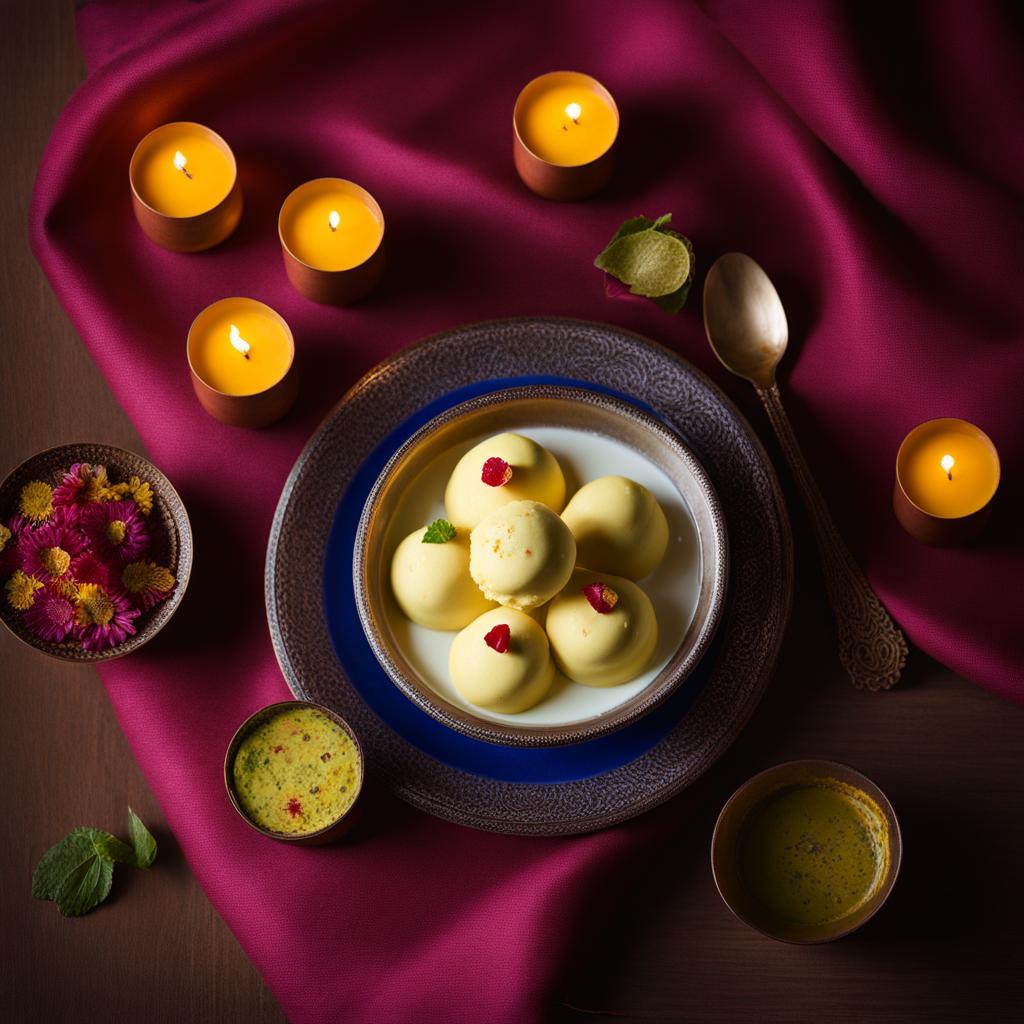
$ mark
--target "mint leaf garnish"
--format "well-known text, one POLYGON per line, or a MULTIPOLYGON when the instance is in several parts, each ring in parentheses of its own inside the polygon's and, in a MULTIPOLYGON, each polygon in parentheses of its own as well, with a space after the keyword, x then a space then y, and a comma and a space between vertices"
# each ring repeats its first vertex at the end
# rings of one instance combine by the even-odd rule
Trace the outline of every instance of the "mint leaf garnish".
POLYGON ((155 839, 135 812, 129 806, 129 830, 134 850, 135 866, 142 868, 149 868, 156 857, 157 847, 155 839))
POLYGON ((111 888, 114 861, 107 855, 108 841, 117 839, 101 830, 78 828, 45 853, 37 866, 32 878, 32 896, 54 901, 64 916, 80 916, 92 909, 106 898, 111 888))
POLYGON ((119 863, 147 867, 152 863, 156 853, 155 840, 138 817, 129 809, 133 846, 129 846, 112 834, 100 829, 79 827, 45 852, 32 875, 32 897, 54 901, 64 916, 82 916, 107 899, 111 888, 114 864, 119 863))
POLYGON ((437 519, 428 526, 422 539, 422 543, 426 543, 439 544, 448 542, 456 538, 457 533, 456 528, 448 521, 444 519, 437 519))
POLYGON ((654 220, 641 216, 629 219, 622 224, 607 246, 594 261, 596 266, 612 277, 628 286, 631 294, 650 298, 669 312, 678 312, 684 305, 694 278, 695 256, 692 244, 686 237, 668 227, 672 214, 666 214, 654 220))

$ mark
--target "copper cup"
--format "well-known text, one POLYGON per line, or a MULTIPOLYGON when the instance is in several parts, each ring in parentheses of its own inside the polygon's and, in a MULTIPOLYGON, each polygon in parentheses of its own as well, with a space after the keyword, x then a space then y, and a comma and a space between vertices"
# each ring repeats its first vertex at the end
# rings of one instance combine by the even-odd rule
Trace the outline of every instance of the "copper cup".
POLYGON ((996 486, 992 495, 983 506, 970 514, 953 518, 938 516, 923 509, 913 501, 906 491, 903 482, 903 466, 908 452, 914 443, 917 432, 945 421, 941 419, 922 423, 907 435, 898 450, 893 498, 893 508, 898 520, 905 530, 917 539, 930 546, 943 547, 964 545, 974 539, 982 530, 990 518, 992 503, 998 487, 999 465, 998 453, 992 441, 984 431, 974 425, 958 419, 949 419, 948 423, 967 428, 991 451, 997 470, 996 486))
POLYGON ((301 846, 322 846, 336 842, 350 832, 357 823, 362 811, 363 782, 365 775, 365 756, 356 734, 345 720, 326 707, 310 702, 294 700, 275 703, 261 708, 244 721, 234 734, 227 748, 223 767, 224 781, 228 796, 237 813, 254 830, 269 838, 301 846), (360 768, 358 788, 352 804, 338 819, 317 831, 305 833, 281 833, 270 830, 254 822, 245 812, 239 800, 234 784, 233 770, 235 758, 242 742, 254 729, 263 724, 279 712, 302 708, 314 708, 330 719, 346 733, 354 745, 358 756, 360 768))
POLYGON ((195 319, 189 329, 186 351, 193 388, 200 403, 209 415, 226 425, 254 429, 268 426, 283 417, 295 402, 298 392, 298 381, 294 359, 295 348, 293 335, 287 322, 276 311, 262 303, 256 303, 282 325, 291 348, 291 359, 283 378, 263 391, 252 394, 236 395, 220 391, 205 381, 196 370, 192 358, 192 335, 219 303, 215 303, 202 311, 195 319))
POLYGON ((209 249, 226 239, 235 229, 241 217, 243 201, 234 154, 223 138, 207 127, 191 122, 173 122, 150 131, 138 144, 131 158, 129 170, 133 209, 137 220, 144 233, 157 245, 174 252, 195 252, 209 249), (192 216, 179 217, 166 214, 149 205, 141 196, 137 185, 139 164, 147 150, 161 133, 179 127, 187 127, 204 136, 229 157, 232 173, 232 183, 226 196, 209 210, 192 216))
POLYGON ((558 71, 542 75, 530 81, 519 94, 513 111, 513 158, 516 169, 522 181, 534 192, 544 198, 557 201, 578 201, 592 196, 605 186, 613 170, 617 134, 605 152, 593 160, 580 165, 558 165, 545 160, 532 151, 523 139, 520 127, 523 109, 536 91, 555 84, 576 83, 601 96, 614 112, 618 122, 618 109, 609 91, 593 77, 579 72, 558 71))
POLYGON ((286 273, 293 287, 302 295, 321 304, 344 306, 358 302, 374 288, 382 275, 384 267, 384 218, 380 206, 372 195, 360 186, 345 179, 321 178, 305 183, 292 191, 282 204, 278 221, 279 235, 286 273), (381 239, 377 247, 365 261, 351 268, 339 270, 326 270, 310 265, 297 256, 288 245, 286 223, 295 205, 302 201, 304 190, 313 185, 328 181, 335 182, 367 205, 381 225, 381 239))

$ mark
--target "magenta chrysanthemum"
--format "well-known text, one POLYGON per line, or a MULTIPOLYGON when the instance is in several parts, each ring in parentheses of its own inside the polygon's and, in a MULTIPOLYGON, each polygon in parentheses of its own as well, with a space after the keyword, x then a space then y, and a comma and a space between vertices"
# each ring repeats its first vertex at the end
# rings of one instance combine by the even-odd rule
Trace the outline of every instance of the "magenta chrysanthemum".
POLYGON ((59 579, 68 575, 71 561, 86 548, 86 540, 79 531, 63 523, 54 522, 20 533, 18 545, 24 571, 45 582, 59 579))
POLYGON ((77 463, 72 465, 58 486, 53 492, 53 506, 70 505, 86 506, 100 501, 109 484, 106 468, 100 465, 94 466, 87 463, 77 463))
POLYGON ((149 547, 150 539, 143 520, 135 503, 131 501, 114 501, 92 504, 82 509, 80 520, 81 529, 92 545, 93 551, 101 557, 114 559, 122 564, 132 563, 149 547))
POLYGON ((119 645, 130 635, 134 635, 136 631, 132 621, 141 614, 137 609, 132 608, 127 598, 109 591, 97 584, 83 584, 79 589, 79 595, 74 607, 75 634, 85 650, 100 651, 119 645))
POLYGON ((48 589, 42 589, 37 595, 32 605, 24 614, 25 624, 34 634, 44 640, 55 643, 60 643, 68 637, 75 625, 75 611, 72 602, 59 594, 48 589))
POLYGON ((111 579, 111 569, 88 550, 71 561, 70 574, 76 584, 93 583, 107 587, 111 579))

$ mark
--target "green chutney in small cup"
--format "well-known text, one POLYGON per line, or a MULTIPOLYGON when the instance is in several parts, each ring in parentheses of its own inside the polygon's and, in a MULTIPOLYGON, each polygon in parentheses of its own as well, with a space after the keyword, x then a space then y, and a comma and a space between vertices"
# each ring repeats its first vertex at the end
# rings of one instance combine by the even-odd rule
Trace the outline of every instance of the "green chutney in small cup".
POLYGON ((783 788, 757 805, 744 823, 738 835, 739 873, 751 896, 770 917, 807 925, 826 925, 853 913, 874 895, 886 873, 889 859, 887 825, 880 808, 862 790, 836 779, 824 778, 783 788))
POLYGON ((884 903, 894 884, 901 860, 902 842, 896 814, 884 793, 864 775, 838 762, 807 760, 780 764, 751 778, 734 793, 721 812, 712 839, 712 871, 722 899, 742 921, 772 938, 795 943, 826 942, 840 937, 863 925, 884 903))

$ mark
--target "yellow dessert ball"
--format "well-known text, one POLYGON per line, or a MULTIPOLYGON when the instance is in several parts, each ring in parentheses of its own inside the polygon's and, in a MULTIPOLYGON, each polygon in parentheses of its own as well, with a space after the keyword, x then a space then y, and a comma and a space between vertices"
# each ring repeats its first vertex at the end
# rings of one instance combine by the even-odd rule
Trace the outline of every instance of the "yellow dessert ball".
POLYGON ((545 448, 528 437, 512 433, 504 433, 477 444, 459 460, 448 482, 444 498, 447 517, 456 527, 473 528, 486 516, 511 501, 532 500, 542 502, 557 513, 564 507, 566 486, 562 470, 554 456, 545 448))
POLYGON ((561 518, 545 505, 535 501, 514 501, 503 506, 483 519, 472 532, 470 538, 470 574, 486 597, 503 605, 525 611, 539 606, 559 592, 569 579, 576 562, 576 545, 571 532, 561 518))
POLYGON ((455 637, 449 653, 449 669, 453 685, 461 697, 471 704, 502 713, 518 713, 533 707, 548 694, 554 674, 547 637, 539 624, 525 613, 508 608, 499 608, 483 613, 455 637))
POLYGON ((391 582, 394 595, 403 613, 416 624, 435 630, 459 630, 494 605, 481 592, 469 574, 469 538, 466 531, 459 531, 454 539, 441 543, 424 543, 423 539, 427 531, 425 527, 407 536, 397 547, 391 565, 391 582))
POLYGON ((640 587, 625 578, 577 569, 562 592, 552 601, 547 610, 546 629, 555 663, 567 677, 579 683, 592 686, 612 686, 632 680, 642 673, 649 663, 657 644, 658 626, 653 604, 640 587))
POLYGON ((633 580, 640 580, 654 570, 664 557, 669 537, 668 525, 664 512, 650 491, 640 484, 621 476, 605 476, 587 483, 571 499, 561 516, 575 536, 578 564, 594 571, 611 573, 633 580))

